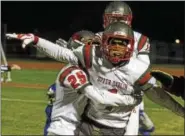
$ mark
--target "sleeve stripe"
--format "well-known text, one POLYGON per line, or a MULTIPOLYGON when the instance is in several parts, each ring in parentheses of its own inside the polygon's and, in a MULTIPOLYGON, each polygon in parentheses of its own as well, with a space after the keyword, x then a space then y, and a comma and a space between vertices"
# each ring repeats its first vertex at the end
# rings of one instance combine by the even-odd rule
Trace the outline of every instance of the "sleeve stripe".
POLYGON ((76 66, 72 66, 70 67, 69 67, 63 71, 60 75, 59 80, 62 86, 64 86, 64 84, 63 83, 68 74, 72 72, 73 70, 78 69, 80 69, 76 66))
POLYGON ((92 46, 90 45, 85 45, 83 50, 84 58, 85 65, 88 70, 92 65, 92 46))
POLYGON ((151 77, 150 72, 148 72, 138 80, 139 85, 143 85, 149 81, 152 76, 151 77))
POLYGON ((143 35, 142 35, 139 41, 138 46, 138 51, 140 51, 143 47, 145 44, 147 40, 147 37, 143 35))

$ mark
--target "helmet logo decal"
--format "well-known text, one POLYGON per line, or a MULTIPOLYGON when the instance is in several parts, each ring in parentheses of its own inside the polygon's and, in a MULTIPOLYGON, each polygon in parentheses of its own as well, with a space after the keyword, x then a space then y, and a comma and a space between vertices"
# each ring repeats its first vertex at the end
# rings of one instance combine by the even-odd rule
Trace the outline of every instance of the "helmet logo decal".
POLYGON ((116 15, 117 13, 118 15, 123 13, 119 12, 121 11, 114 11, 111 13, 116 15))
POLYGON ((121 31, 118 31, 114 32, 114 35, 126 35, 125 32, 121 31))

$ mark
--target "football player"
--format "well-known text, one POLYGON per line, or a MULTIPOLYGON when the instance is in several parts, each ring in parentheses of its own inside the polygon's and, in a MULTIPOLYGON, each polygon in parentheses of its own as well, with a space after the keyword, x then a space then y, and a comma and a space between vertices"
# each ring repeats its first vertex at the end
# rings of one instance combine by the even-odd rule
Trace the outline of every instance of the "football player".
MULTIPOLYGON (((50 102, 45 111, 46 111, 47 119, 44 131, 45 135, 48 134, 48 135, 55 134, 62 135, 60 134, 72 135, 77 134, 79 133, 78 129, 76 129, 78 125, 81 121, 80 116, 84 111, 84 109, 87 103, 87 98, 83 97, 85 96, 79 94, 79 89, 76 88, 82 88, 82 87, 86 81, 87 82, 86 78, 85 73, 76 66, 68 65, 63 68, 62 69, 56 81, 56 84, 53 84, 49 89, 48 94, 50 101, 50 102), (79 82, 74 78, 79 78, 84 82, 83 84, 81 83, 75 84, 75 82, 79 82), (73 82, 72 88, 68 85, 69 81, 67 80, 72 80, 73 82), (62 79, 64 83, 60 84, 62 79), (58 118, 57 122, 55 119, 58 118), (76 72, 77 76, 75 74, 76 72), (57 81, 60 80, 60 82, 57 81), (49 131, 49 133, 46 132, 49 131), (56 100, 57 102, 54 101, 56 100)), ((91 43, 93 38, 94 38, 94 34, 88 31, 82 31, 75 33, 70 39, 68 43, 69 44, 67 47, 72 50, 76 49, 77 47, 73 40, 75 38, 82 42, 87 44, 91 43)), ((96 100, 99 96, 92 90, 90 90, 91 93, 93 93, 93 96, 98 97, 94 99, 93 98, 92 96, 86 96, 89 98, 97 102, 100 100, 102 101, 99 103, 109 104, 110 107, 112 102, 113 106, 115 106, 114 102, 113 102, 116 97, 116 104, 118 104, 121 102, 122 105, 129 102, 126 100, 130 98, 127 96, 122 101, 118 96, 111 93, 110 94, 112 99, 111 100, 107 99, 108 103, 100 98, 101 99, 96 100)), ((141 96, 137 96, 140 97, 141 99, 141 96)), ((89 93, 88 94, 85 95, 89 95, 89 93)), ((124 98, 123 95, 122 98, 124 98)), ((129 105, 131 104, 126 104, 129 105)), ((89 91, 89 87, 88 90, 89 91)))
MULTIPOLYGON (((132 11, 128 4, 122 1, 117 1, 113 2, 110 2, 106 7, 104 11, 103 18, 103 26, 104 28, 110 24, 110 23, 119 21, 128 24, 130 27, 132 24, 132 20, 133 18, 132 11)), ((150 52, 150 47, 149 38, 146 36, 138 32, 134 31, 134 37, 135 43, 133 49, 133 56, 134 56, 145 62, 149 67, 150 64, 149 54, 150 52)), ((94 42, 101 43, 102 39, 102 36, 103 32, 99 32, 95 34, 94 42)), ((148 119, 144 121, 142 118, 141 122, 143 127, 146 128, 150 128, 148 127, 143 125, 145 124, 150 126, 154 123, 151 124, 152 121, 151 121, 149 117, 148 119), (147 122, 148 120, 148 124, 147 122)), ((65 45, 62 41, 64 40, 60 38, 57 42, 62 46, 65 47, 65 45)), ((145 113, 144 113, 145 115, 147 114, 145 113)), ((144 128, 143 130, 145 130, 144 128)), ((154 130, 153 128, 152 130, 154 130)))

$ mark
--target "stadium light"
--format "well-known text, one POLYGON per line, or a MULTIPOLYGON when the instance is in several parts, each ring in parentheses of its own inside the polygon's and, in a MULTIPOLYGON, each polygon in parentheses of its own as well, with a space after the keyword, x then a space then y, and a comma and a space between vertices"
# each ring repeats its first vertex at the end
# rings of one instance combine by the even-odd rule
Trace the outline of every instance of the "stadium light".
POLYGON ((179 38, 178 40, 177 38, 175 41, 176 44, 179 44, 180 42, 179 38))

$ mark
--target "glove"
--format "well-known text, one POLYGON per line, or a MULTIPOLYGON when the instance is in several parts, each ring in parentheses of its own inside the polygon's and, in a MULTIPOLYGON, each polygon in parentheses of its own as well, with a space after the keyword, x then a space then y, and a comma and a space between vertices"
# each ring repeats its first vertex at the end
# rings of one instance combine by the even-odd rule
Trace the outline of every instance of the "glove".
POLYGON ((56 89, 56 85, 54 84, 52 84, 48 89, 47 93, 48 99, 48 104, 51 105, 52 105, 55 100, 56 89))
POLYGON ((57 44, 65 48, 67 48, 67 42, 64 40, 60 38, 56 40, 56 44, 57 44))
POLYGON ((23 41, 22 46, 22 48, 24 48, 28 45, 32 43, 34 44, 38 44, 37 43, 39 39, 40 38, 32 34, 18 34, 14 33, 12 34, 6 34, 7 39, 17 39, 23 41))
POLYGON ((99 37, 95 36, 92 42, 94 44, 98 45, 102 43, 99 37))
POLYGON ((52 103, 55 102, 55 93, 53 89, 51 88, 50 88, 47 93, 48 99, 48 104, 50 105, 54 104, 52 103))

